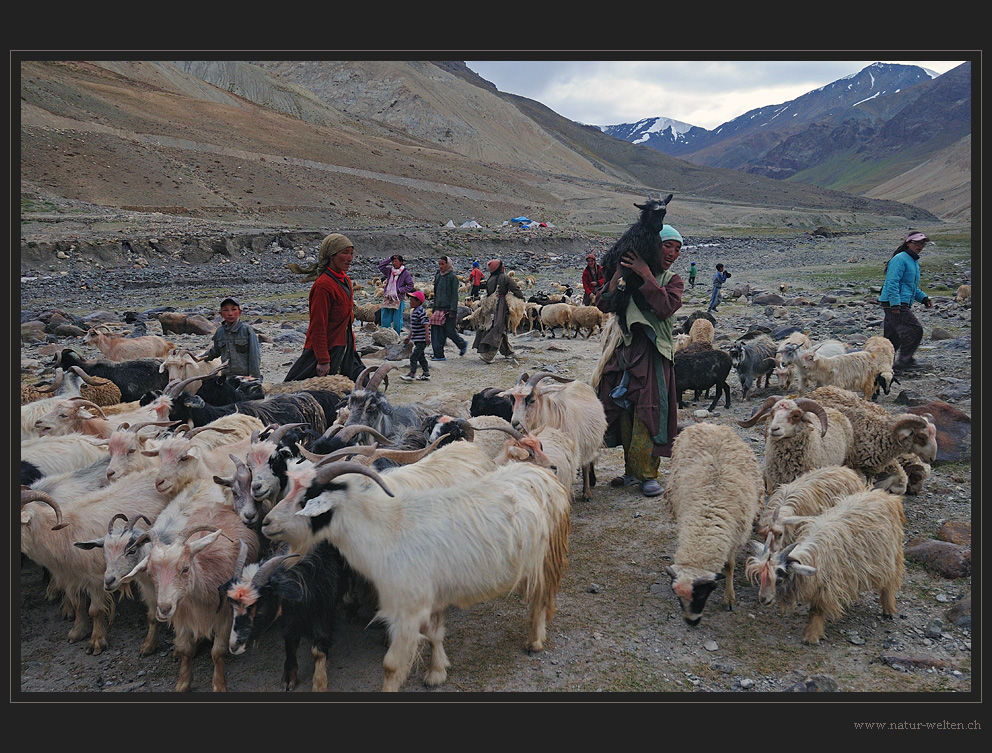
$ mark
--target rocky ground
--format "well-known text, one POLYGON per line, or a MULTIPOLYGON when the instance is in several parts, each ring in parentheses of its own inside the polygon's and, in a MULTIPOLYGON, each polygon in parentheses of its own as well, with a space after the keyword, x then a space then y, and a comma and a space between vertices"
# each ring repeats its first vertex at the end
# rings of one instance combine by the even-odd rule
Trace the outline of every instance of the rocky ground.
MULTIPOLYGON (((972 667, 971 576, 951 577, 909 557, 895 621, 883 621, 876 596, 866 593, 844 618, 828 624, 825 638, 818 647, 801 644, 806 608, 787 614, 761 606, 738 561, 737 609, 725 613, 714 596, 698 628, 686 627, 663 570, 675 552, 675 526, 657 499, 644 498, 635 487, 616 491, 606 482, 623 471, 620 450, 606 449, 597 465, 598 484, 590 501, 573 504, 569 567, 544 653, 529 657, 522 649, 527 608, 515 596, 449 613, 446 647, 452 663, 447 684, 431 691, 419 683, 423 660, 403 690, 414 694, 495 693, 497 700, 590 700, 595 692, 633 700, 733 700, 760 693, 771 702, 788 693, 837 692, 830 700, 872 701, 896 694, 912 702, 957 702, 981 687, 972 667)), ((264 379, 279 382, 301 349, 306 325, 306 286, 285 274, 285 263, 313 249, 272 246, 231 256, 216 255, 207 264, 164 263, 158 258, 101 261, 92 257, 38 259, 21 268, 22 323, 55 308, 72 319, 107 310, 122 320, 132 311, 155 333, 159 323, 148 313, 163 306, 212 317, 221 298, 234 293, 243 301, 244 316, 262 336, 264 379)), ((855 346, 881 331, 881 311, 875 304, 882 268, 903 230, 821 237, 804 232, 773 237, 689 238, 676 270, 684 275, 693 259, 701 271, 698 285, 687 292, 681 315, 706 307, 713 264, 722 260, 734 274, 726 289, 742 295, 721 305, 716 326, 717 343, 725 345, 754 325, 776 331, 796 324, 817 340, 835 337, 855 346), (757 303, 752 293, 776 293, 781 282, 788 284, 783 305, 757 303)), ((26 561, 15 581, 17 691, 29 701, 67 692, 71 698, 160 693, 169 701, 178 668, 166 640, 151 658, 137 658, 145 617, 136 602, 122 602, 110 633, 110 648, 96 657, 65 641, 69 625, 46 599, 40 569, 26 561)), ((949 232, 926 250, 923 283, 936 305, 919 313, 926 333, 919 353, 931 366, 919 375, 904 378, 880 402, 893 412, 939 400, 971 416, 971 309, 952 300, 958 284, 971 282, 970 250, 949 232)), ((486 365, 471 351, 462 359, 449 343, 447 361, 434 364, 430 383, 391 381, 388 396, 396 403, 445 397, 466 400, 484 386, 511 386, 521 372, 541 369, 588 380, 600 351, 599 338, 553 339, 522 333, 513 339, 518 358, 486 365)), ((906 543, 939 538, 944 522, 972 523, 971 454, 959 460, 937 463, 921 494, 906 498, 906 543)), ((536 290, 564 281, 578 289, 583 254, 602 242, 577 238, 547 254, 533 254, 521 243, 478 237, 449 250, 459 272, 497 252, 518 274, 534 274, 536 290)), ((330 689, 343 700, 378 690, 385 634, 364 617, 342 623, 329 663, 330 689)), ((252 652, 228 659, 228 689, 276 700, 307 694, 313 668, 305 644, 301 653, 301 687, 289 695, 280 692, 282 642, 272 634, 252 652)), ((762 388, 744 400, 734 379, 731 405, 702 418, 703 402, 684 412, 684 420, 706 420, 734 427, 761 458, 764 444, 759 433, 736 425, 778 387, 762 388)), ((37 380, 57 347, 82 347, 80 336, 42 333, 21 342, 20 365, 23 381, 37 380)), ((426 243, 406 260, 419 284, 431 282, 438 246, 426 243)), ((373 324, 356 332, 368 365, 381 361, 383 336, 373 324)), ((209 656, 203 652, 194 667, 194 698, 209 692, 209 656)), ((375 274, 370 252, 359 246, 353 277, 362 283, 375 274)), ((205 348, 209 337, 189 335, 176 339, 183 346, 205 348)), ((869 709, 854 718, 872 721, 880 715, 869 709)), ((924 708, 916 716, 951 716, 924 708)), ((376 251, 390 244, 369 241, 376 251)))

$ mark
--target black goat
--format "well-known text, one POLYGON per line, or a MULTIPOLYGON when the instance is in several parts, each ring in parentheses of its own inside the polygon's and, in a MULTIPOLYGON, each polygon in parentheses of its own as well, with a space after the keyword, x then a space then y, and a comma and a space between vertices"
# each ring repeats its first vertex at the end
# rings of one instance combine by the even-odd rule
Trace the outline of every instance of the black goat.
POLYGON ((511 398, 500 396, 501 388, 489 387, 473 395, 470 406, 470 416, 491 415, 503 418, 508 422, 512 420, 513 403, 511 398))
POLYGON ((766 334, 759 332, 755 334, 747 333, 729 346, 729 352, 733 365, 738 375, 742 390, 742 399, 746 399, 753 381, 757 389, 761 387, 763 376, 765 388, 774 369, 777 344, 766 334))
POLYGON ((329 424, 324 409, 315 397, 307 392, 283 394, 276 394, 261 400, 249 400, 221 406, 209 405, 198 395, 193 395, 183 392, 183 387, 201 377, 191 377, 186 379, 170 383, 164 393, 171 401, 169 419, 175 421, 181 421, 195 427, 203 426, 220 417, 237 412, 259 418, 264 425, 272 424, 279 425, 301 423, 322 434, 329 424))
POLYGON ((266 398, 261 381, 253 378, 237 375, 216 374, 203 380, 196 394, 202 397, 206 403, 213 405, 226 405, 247 400, 258 400, 266 398))
POLYGON ((725 407, 730 408, 730 388, 727 380, 733 364, 729 354, 719 349, 706 349, 688 353, 676 352, 673 359, 676 388, 679 396, 678 408, 686 407, 682 397, 684 390, 691 389, 698 393, 708 391, 710 387, 716 387, 715 397, 709 407, 710 412, 714 409, 720 400, 721 392, 725 394, 725 407))
POLYGON ((168 373, 161 371, 162 359, 154 358, 143 358, 120 362, 113 362, 99 359, 90 361, 86 360, 73 350, 66 348, 56 354, 54 361, 51 366, 60 367, 67 372, 74 366, 81 368, 88 376, 112 380, 121 390, 121 402, 137 401, 148 392, 156 390, 164 390, 168 383, 168 373))
MULTIPOLYGON (((662 242, 659 234, 663 227, 668 205, 674 194, 669 194, 665 199, 648 197, 645 204, 634 204, 641 210, 639 220, 627 229, 617 242, 604 254, 601 263, 605 280, 609 283, 616 271, 620 267, 623 256, 630 251, 634 251, 648 264, 653 274, 661 272, 662 242)), ((615 293, 613 310, 618 318, 618 322, 624 335, 628 332, 625 315, 627 304, 631 297, 641 306, 646 305, 638 289, 643 282, 640 276, 624 268, 621 277, 624 286, 615 293)))
POLYGON ((284 569, 283 562, 301 555, 286 553, 283 548, 277 554, 255 565, 244 566, 243 559, 239 559, 235 575, 223 589, 234 615, 229 645, 230 653, 240 655, 278 621, 284 641, 285 657, 281 682, 285 690, 291 690, 298 685, 298 648, 303 637, 310 639, 315 662, 312 687, 313 692, 327 692, 327 656, 334 639, 338 609, 349 589, 350 571, 337 549, 326 541, 309 550, 291 569, 284 569))

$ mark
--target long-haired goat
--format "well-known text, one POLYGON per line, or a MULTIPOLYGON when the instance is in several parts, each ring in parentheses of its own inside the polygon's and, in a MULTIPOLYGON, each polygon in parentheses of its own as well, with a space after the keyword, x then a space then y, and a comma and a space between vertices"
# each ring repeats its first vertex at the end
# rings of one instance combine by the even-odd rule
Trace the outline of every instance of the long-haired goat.
MULTIPOLYGON (((393 406, 379 387, 388 371, 395 367, 395 363, 387 361, 377 367, 368 366, 358 376, 355 381, 355 388, 348 397, 347 405, 348 415, 345 425, 362 425, 371 427, 394 443, 399 444, 405 431, 412 428, 419 431, 425 419, 433 413, 430 409, 421 405, 393 406)), ((359 443, 368 443, 373 440, 363 438, 359 443)))
MULTIPOLYGON (((645 204, 633 204, 641 211, 638 221, 629 227, 611 248, 603 256, 601 262, 605 281, 609 282, 619 267, 624 254, 633 250, 647 263, 653 274, 658 274, 661 270, 660 266, 662 245, 659 234, 663 227, 668 205, 674 194, 669 194, 665 199, 653 198, 649 195, 645 204)), ((628 300, 633 296, 635 303, 640 295, 639 288, 643 281, 637 274, 625 269, 622 273, 625 288, 617 291, 614 308, 621 332, 628 333, 625 314, 628 300)), ((645 307, 643 299, 640 304, 645 307)))
POLYGON ((521 431, 535 431, 542 427, 549 427, 568 432, 575 442, 575 466, 582 471, 582 498, 585 502, 591 499, 591 489, 596 484, 595 463, 601 451, 607 426, 604 409, 595 391, 588 383, 559 376, 547 371, 540 371, 525 379, 526 374, 522 374, 514 387, 500 394, 513 398, 514 404, 511 425, 521 431), (560 387, 549 388, 541 386, 541 382, 548 377, 564 384, 560 387))
POLYGON ((866 490, 841 498, 835 505, 816 516, 784 519, 786 525, 802 523, 803 529, 799 539, 779 551, 774 548, 771 533, 764 544, 751 541, 755 555, 748 559, 746 571, 750 580, 760 582, 758 598, 762 604, 771 605, 780 595, 787 606, 793 607, 798 603, 809 603, 809 620, 801 638, 805 644, 817 644, 824 635, 826 621, 840 619, 848 607, 859 600, 863 591, 872 590, 878 592, 884 617, 892 618, 896 611, 895 597, 901 587, 904 574, 903 536, 905 520, 901 497, 881 490, 866 490))
POLYGON ((690 626, 698 625, 706 602, 718 579, 724 579, 723 606, 729 610, 736 604, 733 577, 736 556, 749 540, 754 520, 761 506, 761 471, 755 454, 733 430, 723 425, 701 423, 688 426, 678 434, 673 446, 669 479, 662 497, 677 525, 678 541, 672 564, 665 568, 682 608, 684 620, 690 626))
MULTIPOLYGON (((433 651, 424 683, 432 687, 445 682, 449 662, 443 647, 445 610, 450 606, 466 607, 517 591, 530 603, 529 651, 542 651, 546 637, 546 627, 555 610, 554 600, 567 566, 569 523, 568 492, 550 471, 525 462, 495 467, 491 472, 440 488, 414 491, 399 484, 399 475, 405 466, 380 475, 363 464, 337 461, 318 467, 312 485, 291 493, 268 514, 262 531, 276 540, 288 536, 291 527, 314 543, 325 539, 337 547, 350 565, 373 585, 379 597, 378 617, 387 623, 391 642, 384 660, 383 691, 399 691, 410 671, 420 639, 425 636, 433 651)), ((471 447, 471 443, 453 442, 430 456, 471 447)))
POLYGON ((155 587, 156 601, 156 618, 171 625, 175 632, 174 647, 181 660, 176 692, 186 692, 192 689, 192 664, 198 643, 204 639, 212 640, 211 655, 213 663, 213 692, 227 691, 224 663, 227 654, 232 620, 232 611, 223 607, 221 588, 234 574, 243 542, 247 548, 245 561, 256 561, 258 554, 258 539, 255 533, 244 525, 237 513, 225 504, 197 509, 189 518, 188 527, 171 543, 152 538, 152 546, 148 555, 136 566, 135 571, 145 570, 155 587))

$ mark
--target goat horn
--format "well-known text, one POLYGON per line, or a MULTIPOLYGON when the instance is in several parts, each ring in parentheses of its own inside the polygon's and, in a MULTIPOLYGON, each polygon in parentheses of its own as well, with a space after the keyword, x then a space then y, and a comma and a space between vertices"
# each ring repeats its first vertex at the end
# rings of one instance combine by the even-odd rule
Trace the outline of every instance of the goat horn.
POLYGON ((87 373, 78 365, 74 365, 69 368, 75 373, 86 383, 93 386, 99 386, 108 384, 112 382, 112 380, 104 378, 91 376, 87 373))
POLYGON ((764 402, 748 419, 738 421, 739 426, 746 428, 754 426, 761 417, 779 400, 784 398, 780 395, 770 395, 764 402))
POLYGON ((125 521, 125 530, 127 530, 127 525, 128 519, 126 515, 122 513, 115 514, 110 520, 107 529, 107 533, 109 536, 112 532, 114 522, 119 519, 125 521))
POLYGON ((143 520, 149 527, 152 526, 152 521, 143 514, 138 514, 132 519, 128 519, 127 530, 133 531, 135 525, 139 520, 143 520))
POLYGON ((355 384, 356 388, 363 388, 363 380, 371 373, 377 368, 373 366, 366 366, 355 379, 355 384))
POLYGON ((376 450, 376 457, 382 457, 404 465, 414 463, 431 453, 447 437, 442 435, 428 446, 422 449, 408 450, 398 450, 387 448, 376 450))
POLYGON ((118 430, 127 430, 133 433, 139 432, 140 430, 149 426, 166 427, 172 426, 181 422, 177 420, 178 421, 169 421, 163 422, 151 421, 139 423, 131 427, 126 421, 118 426, 118 430))
POLYGON ((276 570, 280 566, 288 559, 296 557, 301 557, 302 555, 298 553, 289 553, 291 554, 278 555, 271 558, 261 565, 253 578, 251 583, 253 587, 259 588, 265 584, 276 570))
MULTIPOLYGON (((209 525, 199 525, 184 530, 180 535, 181 542, 185 544, 193 534, 201 532, 206 532, 213 533, 220 530, 218 527, 209 525)), ((228 539, 229 541, 233 541, 232 539, 221 531, 221 535, 228 539)))
POLYGON ((545 378, 550 377, 556 381, 566 383, 575 381, 574 379, 560 376, 548 371, 539 371, 529 378, 527 385, 531 387, 534 387, 545 378))
POLYGON ((214 431, 222 433, 234 433, 237 431, 232 428, 228 428, 216 427, 207 425, 192 428, 186 431, 186 435, 187 439, 191 439, 198 434, 204 431, 214 431))
POLYGON ((247 559, 248 547, 244 540, 239 539, 239 552, 234 571, 233 580, 237 581, 240 577, 244 566, 247 559))
POLYGON ((351 424, 341 428, 335 435, 339 434, 339 438, 346 443, 351 441, 357 434, 364 433, 370 434, 376 441, 388 444, 392 444, 391 440, 372 427, 360 424, 351 424))
POLYGON ((61 508, 53 497, 47 493, 39 490, 27 489, 22 488, 21 497, 21 507, 33 501, 43 502, 51 507, 54 511, 56 515, 57 523, 51 530, 58 530, 67 527, 68 524, 63 522, 61 508))
POLYGON ((316 466, 329 462, 356 455, 370 456, 374 454, 378 448, 377 444, 369 445, 349 446, 338 449, 324 455, 318 455, 310 452, 298 444, 298 447, 302 455, 316 466))
POLYGON ((217 374, 227 366, 227 362, 224 362, 218 367, 204 374, 170 382, 165 388, 164 393, 171 398, 176 398, 186 386, 196 381, 200 381, 217 374))
POLYGON ((521 373, 516 382, 515 386, 519 386, 525 383, 529 380, 529 374, 526 372, 521 373))
POLYGON ((319 483, 325 483, 341 475, 348 473, 355 473, 364 475, 374 480, 383 490, 389 497, 395 497, 394 493, 390 491, 382 477, 373 469, 369 467, 356 462, 338 460, 321 467, 315 478, 319 483))
POLYGON ((513 427, 511 426, 495 425, 497 426, 474 427, 476 431, 495 430, 502 431, 507 434, 518 440, 522 440, 525 435, 513 427))
POLYGON ((54 378, 50 384, 40 384, 35 387, 40 392, 49 393, 54 392, 61 386, 64 376, 64 371, 60 368, 56 368, 54 378))
POLYGON ((805 411, 811 412, 819 417, 821 424, 821 437, 826 434, 828 427, 828 419, 824 408, 816 401, 810 398, 799 397, 795 399, 796 405, 805 411))
POLYGON ((101 408, 101 407, 92 401, 80 396, 78 397, 67 398, 80 406, 95 410, 101 418, 106 419, 107 417, 101 408))
POLYGON ((309 425, 303 421, 298 423, 294 423, 284 424, 274 429, 274 430, 266 440, 276 444, 278 444, 291 429, 302 427, 309 425))
POLYGON ((379 385, 382 381, 388 371, 396 366, 393 362, 386 361, 378 367, 367 383, 366 389, 370 391, 374 391, 378 389, 379 385))

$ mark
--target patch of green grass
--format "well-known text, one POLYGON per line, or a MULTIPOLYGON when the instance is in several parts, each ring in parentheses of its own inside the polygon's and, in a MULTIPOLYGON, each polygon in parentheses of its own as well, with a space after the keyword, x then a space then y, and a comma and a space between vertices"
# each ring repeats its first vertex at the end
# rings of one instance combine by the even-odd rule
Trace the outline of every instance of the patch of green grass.
POLYGON ((21 212, 50 212, 55 211, 56 207, 53 203, 45 201, 39 201, 30 197, 22 195, 20 198, 21 212))

